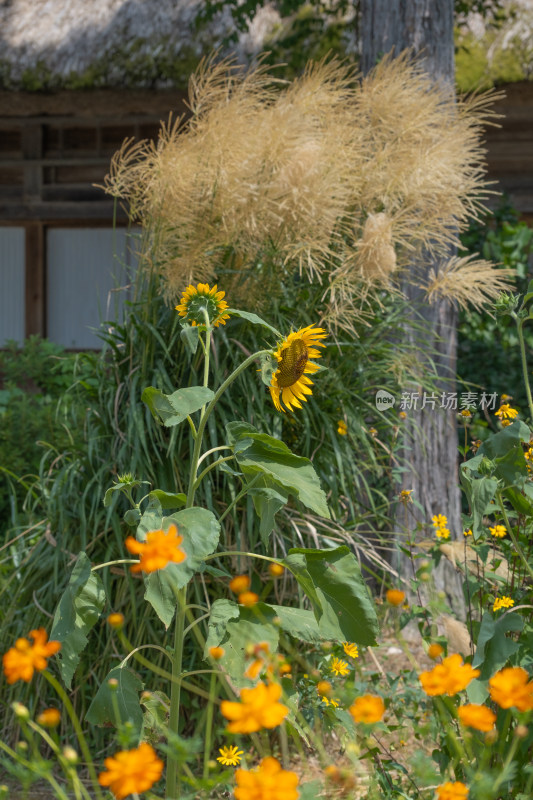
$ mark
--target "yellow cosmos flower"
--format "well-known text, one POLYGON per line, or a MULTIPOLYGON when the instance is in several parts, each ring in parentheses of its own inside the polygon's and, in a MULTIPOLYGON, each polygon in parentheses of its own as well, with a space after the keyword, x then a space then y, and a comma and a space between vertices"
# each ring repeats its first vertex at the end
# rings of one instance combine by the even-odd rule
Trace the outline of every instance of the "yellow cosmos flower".
POLYGON ((277 410, 285 412, 282 403, 287 409, 302 408, 301 401, 307 401, 306 395, 312 395, 312 381, 307 376, 316 372, 320 367, 310 359, 319 358, 321 354, 317 347, 326 347, 320 340, 326 337, 326 331, 322 328, 316 328, 310 325, 295 332, 290 333, 280 345, 274 354, 279 366, 272 376, 270 388, 272 399, 277 410))
POLYGON ((345 421, 343 420, 339 420, 337 424, 338 426, 337 430, 338 434, 343 436, 347 435, 348 431, 348 427, 345 421))
POLYGON ((457 781, 458 782, 447 782, 437 787, 437 800, 465 800, 468 796, 468 787, 461 782, 457 781))
POLYGON ((349 668, 347 662, 337 658, 333 658, 330 667, 331 671, 337 675, 341 675, 343 676, 349 674, 349 668))
POLYGON ((222 765, 227 766, 236 766, 240 764, 242 754, 243 756, 244 751, 238 750, 237 746, 226 746, 218 749, 221 754, 217 759, 222 765))
POLYGON ((272 578, 278 578, 282 576, 285 572, 285 568, 281 564, 275 563, 271 563, 268 568, 269 573, 272 578))
POLYGON ((186 559, 186 553, 178 547, 183 541, 183 536, 178 536, 178 530, 175 524, 171 524, 166 534, 162 529, 147 532, 146 542, 139 542, 133 537, 128 537, 125 541, 126 548, 132 554, 140 555, 140 562, 130 567, 132 573, 144 572, 149 573, 162 569, 169 563, 179 563, 186 559))
POLYGON ((406 596, 405 592, 397 589, 389 589, 386 593, 386 599, 389 604, 397 607, 401 605, 404 601, 406 596))
POLYGON ((510 405, 506 403, 502 403, 501 407, 494 414, 502 419, 502 420, 507 419, 515 419, 518 415, 518 410, 514 409, 510 405))
POLYGON ((427 653, 430 658, 434 660, 440 657, 444 652, 444 648, 438 643, 433 643, 429 645, 427 653))
POLYGON ((232 592, 236 594, 240 594, 248 590, 250 586, 251 582, 249 576, 245 575, 237 575, 229 582, 229 587, 232 592))
POLYGON ((47 666, 47 659, 56 653, 61 649, 61 643, 57 641, 47 641, 47 633, 43 627, 30 632, 29 637, 33 640, 33 644, 26 638, 17 639, 14 647, 9 649, 3 656, 3 666, 8 684, 14 683, 19 680, 30 682, 35 671, 43 671, 47 666))
POLYGON ((385 713, 385 706, 382 698, 375 695, 368 694, 357 697, 349 710, 355 722, 363 722, 367 724, 372 724, 380 721, 385 713))
POLYGON ((493 607, 493 611, 497 611, 503 608, 510 608, 514 606, 514 600, 507 596, 503 596, 500 598, 496 598, 493 607))
POLYGON ((229 314, 224 313, 228 307, 227 302, 223 300, 225 293, 224 291, 217 291, 217 284, 211 289, 208 284, 203 284, 199 283, 196 287, 189 285, 187 289, 182 293, 180 304, 175 307, 181 317, 184 317, 186 322, 190 322, 192 326, 205 326, 205 321, 204 308, 207 313, 210 324, 214 327, 218 327, 219 324, 225 324, 226 320, 230 318, 229 314))
POLYGON ((507 534, 507 528, 503 525, 499 524, 489 528, 490 533, 493 537, 498 538, 504 538, 507 534))
POLYGON ((100 773, 98 778, 100 785, 108 787, 118 800, 122 800, 131 794, 144 792, 150 789, 161 777, 164 765, 163 761, 157 757, 155 750, 144 741, 138 748, 120 751, 113 756, 105 759, 104 763, 107 771, 100 773))
POLYGON ((266 757, 261 762, 257 769, 251 771, 240 769, 235 772, 237 786, 234 791, 236 800, 298 800, 299 794, 297 789, 298 777, 295 772, 283 770, 276 758, 266 757))
POLYGON ((495 702, 502 708, 508 708, 515 707, 521 711, 528 711, 533 709, 533 681, 529 679, 529 675, 526 670, 521 667, 508 667, 497 672, 489 681, 489 688, 491 699, 495 702))
POLYGON ((51 728, 57 727, 61 721, 61 714, 59 710, 55 708, 49 708, 44 710, 37 716, 36 720, 38 724, 44 727, 51 728))
POLYGON ((347 642, 343 642, 343 648, 346 655, 353 658, 358 658, 359 654, 358 647, 353 643, 347 642))
POLYGON ((226 730, 231 733, 251 733, 266 728, 275 728, 280 724, 288 713, 288 707, 278 702, 282 692, 281 685, 273 683, 266 685, 260 681, 255 688, 249 689, 245 688, 240 691, 240 702, 222 701, 221 706, 221 712, 230 722, 226 730))
POLYGON ((474 677, 479 676, 480 671, 472 668, 470 664, 463 664, 461 655, 457 654, 453 654, 445 658, 442 663, 438 664, 430 671, 425 671, 420 674, 419 679, 425 692, 430 696, 437 696, 445 694, 452 696, 466 688, 474 677))
POLYGON ((470 727, 483 732, 491 731, 494 727, 496 716, 493 711, 484 705, 474 704, 467 704, 458 708, 458 715, 463 725, 470 727))

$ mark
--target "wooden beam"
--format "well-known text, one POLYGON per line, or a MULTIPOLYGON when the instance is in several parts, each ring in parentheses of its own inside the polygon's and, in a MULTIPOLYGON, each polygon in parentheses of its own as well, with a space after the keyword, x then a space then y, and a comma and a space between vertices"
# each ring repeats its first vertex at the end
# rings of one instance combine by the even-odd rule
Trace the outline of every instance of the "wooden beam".
POLYGON ((25 338, 37 334, 44 337, 46 333, 46 277, 45 260, 46 256, 45 247, 44 226, 38 222, 33 222, 26 225, 25 250, 25 338))

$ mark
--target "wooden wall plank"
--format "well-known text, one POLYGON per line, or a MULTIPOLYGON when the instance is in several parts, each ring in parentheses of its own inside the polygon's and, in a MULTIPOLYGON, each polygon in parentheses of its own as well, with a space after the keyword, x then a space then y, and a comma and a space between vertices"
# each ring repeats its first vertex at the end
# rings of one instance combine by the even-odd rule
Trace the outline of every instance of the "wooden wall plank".
POLYGON ((45 285, 45 265, 44 226, 40 221, 26 224, 25 251, 25 337, 36 334, 46 337, 46 315, 45 300, 46 296, 45 285))

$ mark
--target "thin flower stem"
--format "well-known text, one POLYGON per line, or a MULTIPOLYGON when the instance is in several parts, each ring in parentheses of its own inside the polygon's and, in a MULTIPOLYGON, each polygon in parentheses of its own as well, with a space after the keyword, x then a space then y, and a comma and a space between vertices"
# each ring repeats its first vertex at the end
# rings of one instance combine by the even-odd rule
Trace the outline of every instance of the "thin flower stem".
MULTIPOLYGON (((169 728, 172 733, 178 734, 181 679, 183 651, 183 642, 187 586, 176 591, 177 604, 174 649, 174 655, 172 669, 172 680, 169 728)), ((170 752, 167 767, 166 796, 171 800, 179 800, 181 792, 179 776, 179 763, 175 756, 170 752)), ((197 442, 202 438, 198 437, 197 442)))
POLYGON ((257 481, 260 477, 260 473, 257 473, 252 479, 249 483, 245 484, 239 493, 235 497, 227 507, 226 509, 219 518, 219 524, 221 524, 223 520, 232 509, 257 481))
POLYGON ((261 554, 244 551, 224 551, 222 552, 218 552, 208 555, 204 558, 204 562, 205 561, 225 556, 230 556, 240 555, 267 561, 278 564, 283 563, 278 559, 261 555, 261 554))
POLYGON ((112 566, 120 564, 132 564, 139 563, 139 559, 119 559, 115 560, 96 565, 91 568, 91 573, 104 568, 108 566, 112 566))
POLYGON ((194 490, 196 490, 200 484, 202 480, 209 472, 220 464, 230 460, 233 460, 236 456, 232 455, 226 457, 222 457, 218 459, 203 470, 195 481, 194 484, 194 490))
POLYGON ((206 715, 205 741, 204 746, 204 753, 203 776, 204 780, 208 778, 209 770, 209 763, 211 751, 212 739, 213 716, 215 696, 217 676, 216 672, 214 670, 211 675, 209 693, 209 698, 207 706, 206 715))
POLYGON ((517 553, 525 567, 531 578, 533 578, 533 570, 529 564, 513 532, 504 506, 504 502, 501 490, 497 490, 496 494, 507 531, 510 538, 517 553))
POLYGON ((529 381, 525 343, 523 332, 523 325, 525 320, 516 319, 517 325, 517 329, 519 341, 521 357, 523 376, 526 392, 531 420, 533 420, 533 400, 529 381))
POLYGON ((89 748, 81 727, 79 720, 68 696, 63 688, 54 676, 45 669, 41 672, 45 678, 53 687, 63 703, 71 720, 74 727, 79 744, 87 765, 95 793, 99 800, 103 800, 97 775, 89 748))
POLYGON ((519 738, 515 735, 513 739, 506 758, 500 770, 493 787, 495 797, 500 786, 505 779, 509 780, 509 775, 506 776, 507 770, 511 763, 519 744, 519 738))
POLYGON ((193 619, 193 620, 184 631, 184 636, 186 636, 188 632, 194 628, 198 623, 207 618, 210 616, 210 612, 207 613, 197 618, 193 619))
POLYGON ((56 741, 43 729, 31 720, 28 723, 29 727, 39 735, 48 745, 55 754, 63 770, 72 784, 77 800, 83 795, 90 800, 90 796, 80 780, 76 770, 70 765, 63 755, 56 741))
POLYGON ((232 449, 227 445, 222 445, 220 446, 214 447, 204 452, 198 461, 198 467, 202 462, 203 460, 213 453, 218 451, 232 449))

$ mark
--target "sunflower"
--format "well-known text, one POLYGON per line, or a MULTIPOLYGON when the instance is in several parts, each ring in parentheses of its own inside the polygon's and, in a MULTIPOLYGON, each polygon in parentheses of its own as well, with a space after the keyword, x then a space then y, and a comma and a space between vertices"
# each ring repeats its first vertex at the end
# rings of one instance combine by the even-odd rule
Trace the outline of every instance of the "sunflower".
POLYGON ((186 322, 190 322, 192 326, 205 326, 204 308, 207 313, 210 323, 215 327, 226 322, 230 315, 224 313, 228 307, 227 302, 223 300, 225 293, 224 291, 217 291, 217 284, 211 289, 208 284, 203 284, 199 283, 196 287, 190 284, 182 294, 180 303, 175 308, 179 312, 179 316, 184 317, 186 322))
POLYGON ((306 376, 317 371, 320 367, 309 359, 318 358, 322 355, 317 348, 326 346, 318 340, 325 338, 327 334, 323 328, 315 328, 311 325, 289 334, 284 341, 280 343, 274 354, 279 366, 272 376, 270 387, 270 391, 274 404, 279 411, 285 411, 281 402, 290 410, 294 407, 301 408, 301 401, 307 401, 306 395, 312 394, 312 381, 306 376))

